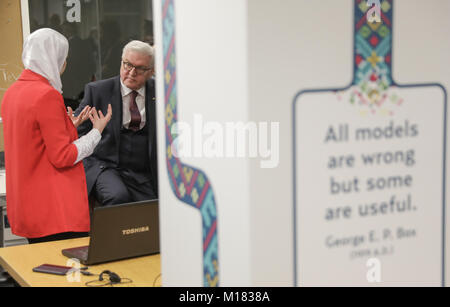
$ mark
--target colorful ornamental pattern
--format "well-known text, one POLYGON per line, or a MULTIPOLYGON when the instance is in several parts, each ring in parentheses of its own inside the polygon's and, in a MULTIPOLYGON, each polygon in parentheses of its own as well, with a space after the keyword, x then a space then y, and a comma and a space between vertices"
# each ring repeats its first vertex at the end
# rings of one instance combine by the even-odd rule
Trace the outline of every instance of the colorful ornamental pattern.
POLYGON ((393 116, 395 108, 401 105, 404 101, 393 91, 387 91, 390 87, 395 88, 392 78, 392 14, 393 10, 392 5, 392 0, 380 0, 380 22, 370 22, 367 17, 370 9, 366 0, 355 0, 355 29, 354 80, 349 99, 350 103, 362 107, 362 114, 379 114, 393 116))
POLYGON ((199 210, 202 218, 203 242, 203 268, 204 286, 209 287, 219 286, 219 277, 218 270, 219 266, 218 255, 217 216, 216 204, 212 187, 206 175, 201 171, 183 163, 173 154, 172 150, 176 150, 176 146, 173 142, 177 136, 174 128, 178 120, 177 107, 176 64, 176 40, 175 31, 174 0, 163 0, 162 11, 164 60, 165 88, 165 112, 166 146, 166 160, 168 173, 170 180, 171 187, 177 198, 188 205, 193 207, 199 210))

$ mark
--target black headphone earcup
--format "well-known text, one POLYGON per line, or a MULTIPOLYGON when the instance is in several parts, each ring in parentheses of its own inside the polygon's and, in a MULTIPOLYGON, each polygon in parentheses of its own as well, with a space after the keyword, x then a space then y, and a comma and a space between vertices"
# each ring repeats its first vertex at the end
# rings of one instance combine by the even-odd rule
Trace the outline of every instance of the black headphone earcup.
POLYGON ((101 273, 99 276, 99 281, 103 281, 103 275, 105 274, 110 275, 111 272, 108 270, 106 270, 102 272, 101 273))
POLYGON ((109 275, 111 283, 120 283, 121 281, 121 280, 120 276, 115 273, 111 272, 109 275))
POLYGON ((99 281, 103 281, 103 274, 107 274, 109 277, 109 281, 112 283, 120 283, 121 281, 121 280, 120 276, 115 273, 108 270, 106 270, 102 272, 99 277, 99 281))

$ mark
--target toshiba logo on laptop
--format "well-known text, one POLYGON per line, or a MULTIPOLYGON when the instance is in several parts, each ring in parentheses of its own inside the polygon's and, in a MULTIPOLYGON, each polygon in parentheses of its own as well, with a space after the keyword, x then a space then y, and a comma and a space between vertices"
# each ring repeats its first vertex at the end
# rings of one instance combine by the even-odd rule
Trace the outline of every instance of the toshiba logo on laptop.
POLYGON ((130 235, 138 233, 146 232, 150 231, 149 226, 146 226, 142 227, 134 228, 122 230, 122 234, 125 235, 130 235))

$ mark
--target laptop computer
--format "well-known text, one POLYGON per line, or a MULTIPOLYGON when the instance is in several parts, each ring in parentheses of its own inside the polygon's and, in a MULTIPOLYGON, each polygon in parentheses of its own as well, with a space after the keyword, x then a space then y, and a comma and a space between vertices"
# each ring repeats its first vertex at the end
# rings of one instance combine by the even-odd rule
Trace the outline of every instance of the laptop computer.
POLYGON ((158 200, 151 200, 104 207, 95 208, 92 213, 91 222, 90 241, 89 246, 76 247, 62 250, 62 254, 67 257, 77 259, 83 264, 88 265, 102 263, 122 259, 141 256, 150 254, 159 253, 159 211, 158 200))

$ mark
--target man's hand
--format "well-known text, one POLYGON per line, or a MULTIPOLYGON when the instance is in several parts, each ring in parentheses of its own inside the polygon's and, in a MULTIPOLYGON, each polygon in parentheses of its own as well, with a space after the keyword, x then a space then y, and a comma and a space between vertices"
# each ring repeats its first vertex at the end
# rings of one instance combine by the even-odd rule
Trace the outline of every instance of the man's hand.
POLYGON ((107 114, 104 116, 100 109, 98 112, 97 112, 94 106, 89 113, 89 117, 92 123, 94 128, 98 129, 101 134, 107 124, 110 120, 112 116, 112 108, 110 104, 108 104, 107 114))
POLYGON ((67 107, 68 113, 69 116, 73 123, 75 127, 76 128, 85 121, 89 118, 89 115, 91 111, 91 107, 90 106, 86 106, 80 113, 78 116, 74 116, 73 111, 71 107, 67 107))

